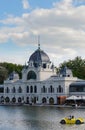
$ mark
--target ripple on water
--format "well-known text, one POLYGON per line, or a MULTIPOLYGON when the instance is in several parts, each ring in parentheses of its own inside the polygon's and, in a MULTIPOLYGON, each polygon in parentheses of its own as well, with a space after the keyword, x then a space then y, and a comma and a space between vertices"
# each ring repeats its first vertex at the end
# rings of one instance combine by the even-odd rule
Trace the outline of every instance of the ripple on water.
POLYGON ((59 108, 59 109, 55 107, 0 107, 0 114, 1 112, 0 121, 0 130, 70 130, 68 129, 73 130, 85 130, 85 124, 79 125, 62 125, 59 123, 61 119, 62 118, 71 114, 75 116, 75 117, 79 117, 80 116, 84 118, 85 118, 85 109, 65 109, 59 108))

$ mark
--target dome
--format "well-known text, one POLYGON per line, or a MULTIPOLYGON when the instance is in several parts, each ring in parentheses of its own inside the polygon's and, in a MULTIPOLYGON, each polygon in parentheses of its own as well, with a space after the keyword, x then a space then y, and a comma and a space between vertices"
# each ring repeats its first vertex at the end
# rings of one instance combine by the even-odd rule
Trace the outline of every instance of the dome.
POLYGON ((29 61, 29 62, 32 61, 34 63, 40 64, 43 63, 49 63, 50 61, 49 57, 48 56, 44 51, 39 48, 30 56, 29 61))

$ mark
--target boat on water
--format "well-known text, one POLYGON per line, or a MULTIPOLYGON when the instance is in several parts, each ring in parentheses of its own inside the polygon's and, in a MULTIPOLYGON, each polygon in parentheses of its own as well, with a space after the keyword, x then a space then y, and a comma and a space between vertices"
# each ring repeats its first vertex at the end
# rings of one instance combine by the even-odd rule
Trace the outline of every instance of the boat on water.
POLYGON ((62 119, 61 119, 60 123, 63 124, 83 124, 84 122, 84 118, 80 117, 78 118, 74 118, 76 117, 69 115, 71 116, 66 117, 62 119))

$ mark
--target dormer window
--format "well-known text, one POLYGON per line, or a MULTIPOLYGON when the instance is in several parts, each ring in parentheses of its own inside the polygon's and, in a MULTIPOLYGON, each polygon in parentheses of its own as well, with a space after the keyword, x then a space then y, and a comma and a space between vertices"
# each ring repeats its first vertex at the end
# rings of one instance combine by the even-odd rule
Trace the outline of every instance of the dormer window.
POLYGON ((43 67, 44 68, 46 68, 46 64, 44 62, 43 67))
POLYGON ((37 68, 38 64, 37 66, 37 63, 34 63, 34 67, 37 68))
POLYGON ((62 77, 73 77, 71 69, 70 69, 65 66, 65 67, 60 70, 60 75, 62 75, 62 77))

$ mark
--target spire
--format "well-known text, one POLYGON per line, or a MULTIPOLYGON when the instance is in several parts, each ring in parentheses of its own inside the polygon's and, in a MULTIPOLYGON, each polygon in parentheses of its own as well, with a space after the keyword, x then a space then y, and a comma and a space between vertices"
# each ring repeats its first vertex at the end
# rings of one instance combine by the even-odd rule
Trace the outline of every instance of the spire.
POLYGON ((40 35, 38 35, 38 48, 40 51, 40 35))

